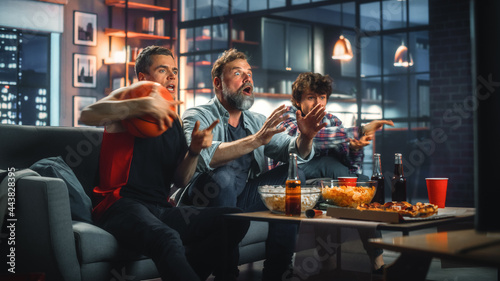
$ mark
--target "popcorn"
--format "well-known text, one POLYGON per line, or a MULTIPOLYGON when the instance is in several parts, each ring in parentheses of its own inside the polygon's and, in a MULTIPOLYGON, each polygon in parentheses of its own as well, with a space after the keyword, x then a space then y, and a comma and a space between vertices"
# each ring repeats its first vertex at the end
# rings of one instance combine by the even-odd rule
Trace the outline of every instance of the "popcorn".
MULTIPOLYGON (((285 187, 275 187, 266 185, 259 187, 259 191, 263 200, 265 204, 271 211, 283 213, 285 212, 285 187)), ((316 204, 321 194, 320 188, 310 187, 306 188, 302 188, 301 199, 301 211, 304 212, 308 209, 312 209, 316 204)))

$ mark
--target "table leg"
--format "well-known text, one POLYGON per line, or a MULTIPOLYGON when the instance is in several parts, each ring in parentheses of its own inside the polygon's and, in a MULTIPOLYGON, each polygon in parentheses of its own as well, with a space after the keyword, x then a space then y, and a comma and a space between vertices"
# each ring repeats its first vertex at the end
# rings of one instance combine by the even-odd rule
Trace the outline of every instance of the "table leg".
POLYGON ((401 254, 398 259, 393 263, 385 268, 385 274, 384 272, 385 281, 398 281, 402 280, 409 281, 424 281, 428 272, 432 258, 433 257, 427 256, 423 256, 414 254, 402 253, 401 254))
POLYGON ((336 256, 337 254, 337 265, 336 270, 341 270, 341 250, 342 252, 341 245, 341 228, 339 227, 337 227, 337 241, 339 244, 338 248, 337 249, 336 256))

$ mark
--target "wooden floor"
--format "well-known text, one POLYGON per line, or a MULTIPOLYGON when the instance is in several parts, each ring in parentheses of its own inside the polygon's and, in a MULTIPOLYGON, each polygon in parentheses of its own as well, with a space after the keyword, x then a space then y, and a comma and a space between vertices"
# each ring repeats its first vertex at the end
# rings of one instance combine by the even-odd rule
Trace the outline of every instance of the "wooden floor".
MULTIPOLYGON (((432 281, 496 281, 500 280, 497 276, 497 269, 484 267, 471 267, 473 266, 455 264, 437 259, 433 259, 427 276, 425 280, 432 281)), ((337 271, 328 272, 319 275, 302 275, 296 274, 293 278, 287 280, 302 281, 344 281, 378 281, 384 279, 380 276, 373 276, 368 273, 356 273, 352 270, 361 267, 356 263, 341 272, 337 271)), ((263 264, 262 261, 252 263, 239 266, 240 273, 238 281, 261 281, 263 264)), ((386 264, 391 264, 399 255, 399 253, 388 251, 384 251, 384 260, 386 264)), ((412 234, 421 234, 430 231, 437 231, 434 229, 426 230, 412 232, 412 234)), ((390 232, 383 232, 383 237, 389 236, 394 234, 390 232)), ((362 254, 363 249, 358 246, 358 251, 362 254)), ((206 281, 213 281, 213 277, 209 277, 206 281)), ((162 281, 159 279, 154 279, 154 281, 162 281)), ((332 269, 336 266, 332 264, 332 269)))
MULTIPOLYGON (((458 268, 454 267, 448 268, 442 268, 441 261, 439 260, 433 260, 428 274, 426 278, 429 281, 497 281, 497 273, 496 269, 479 267, 464 267, 458 268)), ((240 271, 240 275, 237 281, 261 281, 261 274, 263 265, 262 261, 244 265, 239 267, 240 271)), ((312 276, 307 279, 290 279, 295 281, 302 280, 313 281, 347 280, 351 281, 364 280, 371 280, 375 281, 383 280, 381 277, 375 276, 370 279, 366 279, 366 275, 358 276, 353 274, 342 277, 338 275, 338 278, 321 276, 312 276)), ((390 263, 397 257, 398 253, 387 252, 384 258, 386 263, 390 263)), ((150 281, 162 281, 159 279, 147 280, 150 281)), ((208 281, 213 281, 213 277, 209 277, 208 281)), ((449 266, 448 263, 445 267, 449 266)))
MULTIPOLYGON (((493 268, 475 267, 457 267, 448 263, 441 264, 441 260, 434 259, 431 264, 426 280, 431 281, 497 281, 497 270, 493 268)), ((384 278, 380 276, 374 276, 370 277, 366 274, 360 274, 348 273, 343 275, 341 274, 333 276, 312 276, 306 279, 295 278, 288 280, 327 281, 350 280, 348 281, 367 280, 378 281, 384 278)), ((240 275, 237 281, 261 281, 262 262, 255 262, 255 263, 243 265, 239 267, 240 271, 240 275)), ((395 260, 399 253, 391 252, 386 252, 384 256, 384 260, 388 264, 395 260)), ((207 281, 213 281, 212 276, 207 281)))

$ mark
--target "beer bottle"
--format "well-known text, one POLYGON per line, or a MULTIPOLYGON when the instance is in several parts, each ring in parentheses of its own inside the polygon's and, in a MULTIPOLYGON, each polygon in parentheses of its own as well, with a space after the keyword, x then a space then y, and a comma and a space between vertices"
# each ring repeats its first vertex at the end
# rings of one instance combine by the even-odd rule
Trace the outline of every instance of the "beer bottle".
POLYGON ((386 203, 385 202, 385 181, 384 177, 382 173, 381 162, 381 155, 377 153, 376 152, 373 156, 373 173, 371 179, 372 180, 377 182, 377 189, 375 194, 372 200, 372 202, 376 202, 382 204, 386 203))
POLYGON ((391 181, 392 187, 391 192, 392 190, 392 201, 407 201, 406 184, 406 178, 404 177, 402 159, 402 154, 400 153, 396 153, 395 155, 395 159, 394 174, 391 181))
POLYGON ((285 214, 288 216, 300 216, 301 212, 301 182, 298 176, 297 157, 294 153, 290 153, 288 176, 286 181, 285 202, 285 214))

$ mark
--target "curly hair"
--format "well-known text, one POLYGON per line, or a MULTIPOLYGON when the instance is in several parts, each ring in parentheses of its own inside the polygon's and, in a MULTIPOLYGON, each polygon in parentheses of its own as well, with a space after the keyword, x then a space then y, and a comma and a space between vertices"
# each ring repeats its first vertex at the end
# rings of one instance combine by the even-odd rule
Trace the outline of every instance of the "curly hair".
POLYGON ((170 56, 175 59, 172 52, 168 49, 160 46, 151 45, 143 49, 138 55, 136 59, 135 69, 136 75, 137 77, 140 72, 147 74, 148 74, 149 68, 153 63, 152 56, 157 55, 161 55, 170 56))
POLYGON ((301 107, 298 104, 302 99, 303 94, 309 91, 314 92, 321 95, 326 94, 328 99, 332 92, 332 87, 333 79, 328 75, 322 75, 318 73, 306 72, 299 74, 297 78, 292 85, 292 97, 291 101, 293 105, 298 109, 301 107))
POLYGON ((231 49, 224 51, 215 62, 212 68, 211 74, 212 80, 212 82, 215 77, 221 78, 225 65, 233 61, 238 59, 242 59, 247 60, 247 56, 242 52, 236 50, 236 49, 232 48, 231 49))

